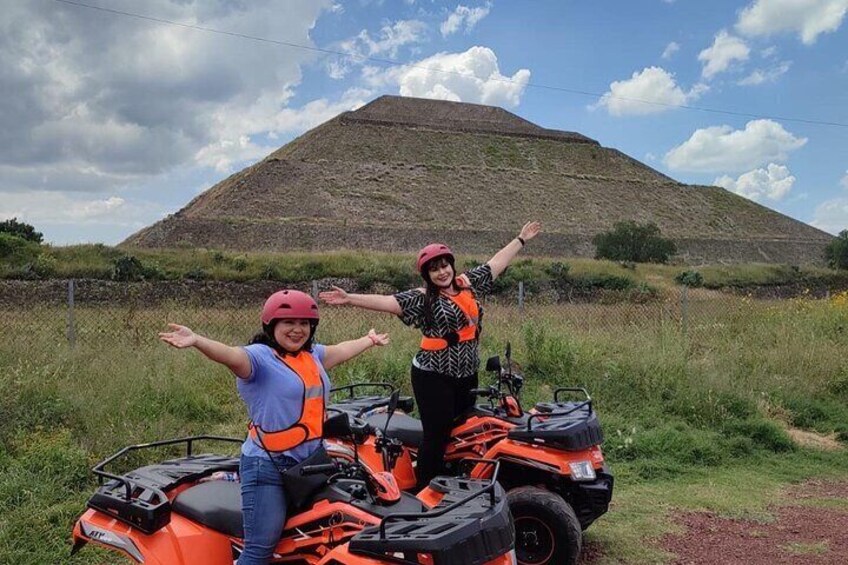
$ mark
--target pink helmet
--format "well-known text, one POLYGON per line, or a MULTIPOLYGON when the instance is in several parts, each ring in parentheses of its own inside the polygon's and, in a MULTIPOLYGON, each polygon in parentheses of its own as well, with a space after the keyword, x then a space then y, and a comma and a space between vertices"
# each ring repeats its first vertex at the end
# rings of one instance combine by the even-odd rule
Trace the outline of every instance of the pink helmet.
POLYGON ((450 262, 454 263, 454 256, 450 248, 443 244, 439 243, 432 243, 421 249, 418 254, 417 265, 418 271, 423 274, 424 265, 431 260, 441 257, 447 257, 450 262))
POLYGON ((271 295, 264 304, 261 316, 261 321, 263 325, 270 324, 273 320, 280 319, 310 319, 319 320, 319 316, 318 307, 314 299, 307 294, 303 292, 295 290, 281 290, 271 295))

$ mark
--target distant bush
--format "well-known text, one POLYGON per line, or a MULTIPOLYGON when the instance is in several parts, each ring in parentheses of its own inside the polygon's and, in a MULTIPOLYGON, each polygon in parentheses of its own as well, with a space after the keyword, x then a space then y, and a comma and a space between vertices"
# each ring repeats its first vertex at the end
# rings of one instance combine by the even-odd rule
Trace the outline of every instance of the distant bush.
POLYGON ((132 282, 144 280, 158 280, 166 278, 165 274, 161 267, 156 263, 145 264, 136 257, 131 255, 123 255, 113 261, 112 279, 116 281, 125 282, 132 282))
POLYGON ((593 238, 593 242, 596 247, 596 258, 620 261, 666 263, 671 255, 676 252, 676 246, 671 240, 661 237, 660 228, 653 223, 640 224, 630 221, 616 223, 611 231, 600 233, 593 238))
POLYGON ((0 262, 12 266, 19 266, 25 264, 34 262, 42 250, 38 243, 7 233, 0 233, 0 262))
POLYGON ((848 230, 842 230, 837 237, 828 244, 825 250, 825 255, 830 267, 836 269, 848 269, 848 230))
POLYGON ((38 244, 42 243, 43 237, 42 233, 36 231, 33 226, 23 222, 19 222, 16 218, 11 218, 11 219, 0 222, 0 234, 7 234, 19 237, 27 241, 33 242, 38 244))
POLYGON ((184 278, 190 280, 201 281, 205 280, 209 278, 208 273, 202 267, 196 267, 191 269, 185 273, 184 278))
POLYGON ((690 270, 682 272, 675 276, 675 282, 681 285, 692 287, 702 287, 704 284, 703 276, 698 271, 690 270))

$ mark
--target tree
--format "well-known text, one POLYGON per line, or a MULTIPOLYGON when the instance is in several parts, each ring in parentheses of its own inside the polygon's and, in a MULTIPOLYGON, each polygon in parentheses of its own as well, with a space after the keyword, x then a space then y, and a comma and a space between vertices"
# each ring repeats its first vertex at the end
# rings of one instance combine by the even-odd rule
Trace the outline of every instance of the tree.
POLYGON ((43 237, 42 233, 35 231, 35 229, 32 225, 22 222, 20 222, 14 217, 10 219, 0 222, 0 233, 5 233, 19 237, 25 240, 34 242, 39 244, 42 243, 43 237))
POLYGON ((848 230, 842 230, 837 237, 828 244, 825 250, 825 255, 830 267, 836 269, 848 269, 848 230))
POLYGON ((596 248, 596 258, 624 261, 665 263, 676 251, 676 246, 671 240, 661 237, 661 230, 653 223, 639 224, 633 221, 617 222, 611 231, 601 233, 592 238, 596 248))

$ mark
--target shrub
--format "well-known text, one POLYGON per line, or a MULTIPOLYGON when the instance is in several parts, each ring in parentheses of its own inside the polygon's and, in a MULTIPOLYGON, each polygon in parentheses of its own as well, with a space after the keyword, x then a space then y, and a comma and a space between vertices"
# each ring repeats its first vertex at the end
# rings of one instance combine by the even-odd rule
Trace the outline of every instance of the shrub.
POLYGON ((653 223, 640 224, 630 221, 616 223, 611 231, 600 233, 593 238, 593 242, 596 247, 596 258, 618 261, 648 262, 665 263, 676 251, 676 246, 671 240, 661 237, 660 228, 653 223))
POLYGON ((165 273, 161 267, 156 263, 151 263, 146 265, 133 255, 123 255, 113 261, 112 279, 116 281, 125 282, 132 282, 144 280, 156 280, 166 278, 165 273))
POLYGON ((245 271, 248 265, 248 260, 244 255, 240 255, 232 259, 232 266, 235 271, 240 272, 245 271))
POLYGON ((184 278, 189 280, 202 281, 208 279, 208 274, 203 268, 199 267, 195 267, 185 273, 184 278))
POLYGON ((675 282, 681 285, 692 287, 702 287, 704 283, 703 276, 698 271, 690 270, 682 272, 675 276, 675 282))
POLYGON ((848 230, 842 230, 837 237, 828 244, 825 250, 825 255, 830 267, 836 269, 848 269, 848 230))
POLYGON ((34 262, 41 252, 41 247, 36 243, 8 233, 0 233, 0 262, 10 265, 20 265, 34 262))
POLYGON ((0 222, 0 234, 7 234, 18 237, 27 241, 33 242, 38 244, 42 243, 43 237, 42 233, 35 231, 34 226, 22 222, 18 222, 16 218, 11 218, 11 219, 0 222))

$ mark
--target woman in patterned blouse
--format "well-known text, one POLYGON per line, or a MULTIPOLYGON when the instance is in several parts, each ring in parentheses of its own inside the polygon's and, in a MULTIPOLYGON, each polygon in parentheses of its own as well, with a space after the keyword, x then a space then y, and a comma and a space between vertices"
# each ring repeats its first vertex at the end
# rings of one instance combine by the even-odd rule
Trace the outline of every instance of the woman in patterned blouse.
POLYGON ((457 276, 455 270, 455 259, 450 249, 442 244, 430 244, 419 252, 417 265, 426 286, 390 295, 354 294, 337 287, 318 295, 325 303, 337 305, 349 305, 398 315, 405 324, 419 329, 423 335, 421 348, 412 361, 412 385, 422 424, 424 435, 418 456, 417 475, 419 486, 424 487, 442 468, 444 452, 455 418, 472 406, 475 399, 470 391, 477 387, 479 323, 482 310, 477 298, 491 292, 493 282, 506 268, 523 246, 540 232, 540 222, 527 222, 516 237, 484 264, 457 276))

